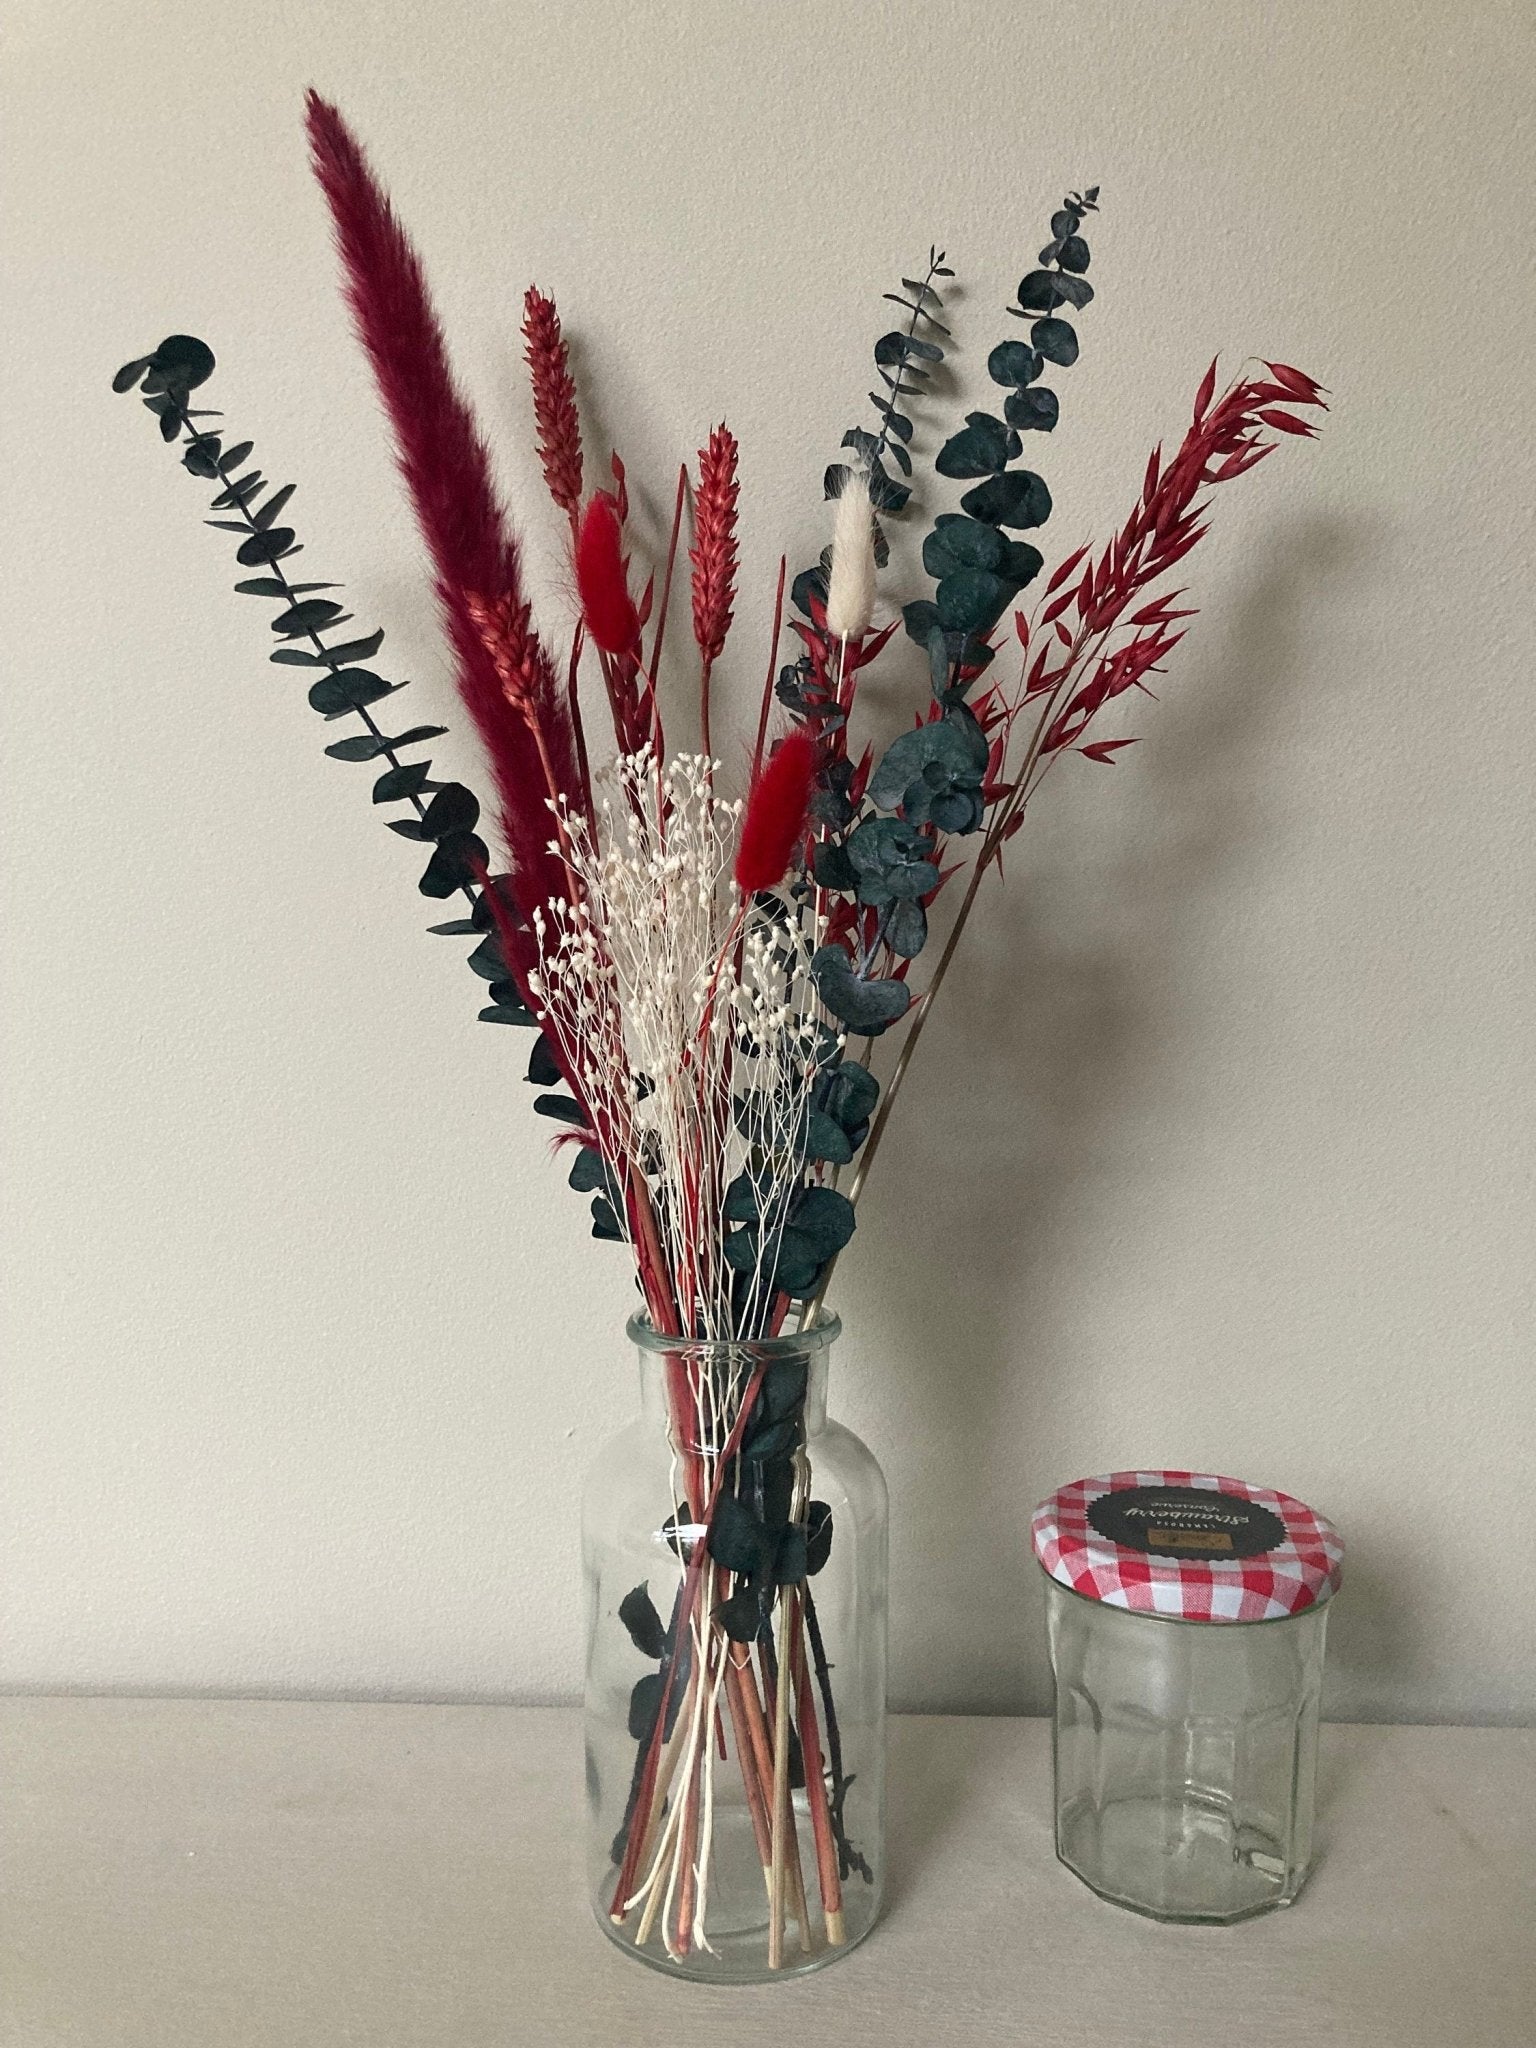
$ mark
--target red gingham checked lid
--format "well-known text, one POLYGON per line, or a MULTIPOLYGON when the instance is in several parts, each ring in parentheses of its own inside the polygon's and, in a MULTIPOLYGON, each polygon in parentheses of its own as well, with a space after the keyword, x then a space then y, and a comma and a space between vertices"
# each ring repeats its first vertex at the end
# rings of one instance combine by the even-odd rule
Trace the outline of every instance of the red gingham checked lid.
POLYGON ((1114 1606, 1186 1621, 1255 1622, 1296 1614, 1329 1598, 1341 1580, 1343 1542, 1331 1522, 1288 1495, 1217 1476, 1173 1470, 1123 1472, 1076 1481, 1042 1502, 1032 1518, 1033 1551, 1048 1576, 1085 1597, 1114 1606))

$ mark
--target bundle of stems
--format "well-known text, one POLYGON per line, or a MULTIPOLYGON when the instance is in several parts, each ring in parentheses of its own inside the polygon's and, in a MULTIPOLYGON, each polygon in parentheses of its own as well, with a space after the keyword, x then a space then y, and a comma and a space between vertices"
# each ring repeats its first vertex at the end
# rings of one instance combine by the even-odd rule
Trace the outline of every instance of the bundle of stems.
POLYGON ((811 1501, 803 1389, 769 1413, 774 1338, 815 1325, 909 1065, 990 870, 1064 754, 1109 765, 1133 740, 1092 736, 1101 713, 1161 672, 1192 614, 1166 580, 1206 530, 1210 491, 1264 460, 1282 436, 1311 436, 1322 388, 1286 364, 1262 364, 1217 392, 1213 363, 1172 458, 1153 451, 1135 507, 1108 545, 1063 559, 1029 610, 1013 602, 1045 565, 1029 541, 1052 509, 1044 479, 1019 465, 1024 434, 1051 431, 1059 400, 1039 379, 1079 355, 1073 313, 1093 299, 1085 229, 1098 189, 1068 195, 1010 312, 1031 324, 986 358, 1004 413, 972 412, 934 458, 936 476, 974 480, 958 511, 938 513, 921 551, 934 591, 890 606, 885 526, 909 505, 917 408, 945 347, 942 251, 896 295, 906 319, 876 344, 876 431, 854 427, 822 486, 834 509, 822 560, 792 578, 781 557, 748 786, 734 797, 712 748, 714 679, 727 655, 738 598, 739 448, 722 422, 677 477, 665 559, 642 580, 633 564, 623 463, 590 490, 576 383, 555 302, 531 287, 522 314, 539 464, 566 535, 576 604, 559 658, 535 622, 487 447, 453 374, 419 259, 341 113, 312 93, 307 114, 313 162, 332 214, 350 306, 376 376, 427 547, 458 687, 487 752, 510 869, 493 875, 471 795, 404 760, 364 707, 394 686, 345 663, 382 637, 332 650, 317 635, 340 609, 289 584, 281 562, 297 545, 259 489, 187 403, 214 360, 204 344, 176 336, 118 376, 142 385, 168 439, 185 430, 188 468, 216 479, 246 560, 271 571, 243 588, 282 598, 279 635, 306 634, 316 650, 275 656, 328 669, 315 708, 362 711, 369 733, 342 757, 389 759, 376 795, 410 802, 405 835, 436 841, 425 892, 465 891, 478 944, 471 964, 492 980, 491 1020, 536 1027, 528 1074, 592 1211, 594 1236, 629 1244, 652 1331, 664 1342, 670 1431, 681 1496, 672 1534, 679 1570, 660 1683, 647 1697, 612 1893, 612 1918, 678 1957, 707 1946, 716 1755, 734 1755, 763 1872, 774 1966, 794 1924, 801 1947, 844 1940, 842 1882, 863 1863, 842 1824, 841 1734, 807 1566, 811 1501), (911 724, 880 753, 850 751, 849 729, 865 674, 915 642, 925 671, 911 724), (698 752, 668 751, 663 688, 681 664, 666 631, 685 557, 698 752), (963 871, 964 891, 927 986, 913 985, 935 899, 963 871), (802 1775, 809 1837, 798 1835, 790 1779, 802 1775), (757 1432, 780 1428, 767 1488, 757 1432), (1020 653, 1016 680, 997 680, 1010 640, 1020 653))

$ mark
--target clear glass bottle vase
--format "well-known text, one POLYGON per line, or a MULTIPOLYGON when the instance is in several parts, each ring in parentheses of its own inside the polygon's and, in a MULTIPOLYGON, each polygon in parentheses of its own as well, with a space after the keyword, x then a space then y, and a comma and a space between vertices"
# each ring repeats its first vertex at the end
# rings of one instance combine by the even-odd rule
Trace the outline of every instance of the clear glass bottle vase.
POLYGON ((601 1450, 585 1485, 587 1858, 593 1908, 605 1933, 637 1959, 700 1981, 747 1982, 800 1973, 832 1961, 871 1929, 879 1908, 883 1863, 887 1526, 885 1479, 868 1448, 826 1416, 827 1363, 840 1324, 825 1316, 810 1330, 756 1343, 706 1343, 659 1336, 637 1315, 628 1328, 640 1355, 641 1415, 601 1450))

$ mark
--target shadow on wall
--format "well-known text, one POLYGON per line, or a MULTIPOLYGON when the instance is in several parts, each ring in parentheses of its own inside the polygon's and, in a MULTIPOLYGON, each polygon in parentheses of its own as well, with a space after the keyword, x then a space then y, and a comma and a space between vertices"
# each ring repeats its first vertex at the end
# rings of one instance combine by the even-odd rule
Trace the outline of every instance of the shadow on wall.
POLYGON ((912 1076, 911 1093, 871 1192, 878 1215, 865 1243, 885 1247, 861 1288, 861 1336, 870 1356, 904 1364, 900 1409, 919 1476, 931 1445, 942 1446, 944 1478, 899 1495, 893 1529, 893 1705, 922 1711, 1046 1712, 1049 1702, 1041 1586, 1029 1552, 1028 1513, 1034 1499, 1077 1473, 1038 1469, 1031 1446, 1071 1441, 1074 1361, 1049 1347, 1022 1361, 1019 1330, 1045 1329, 1039 1310, 1060 1263, 1061 1232, 1102 1170, 1117 1119, 1145 1093, 1152 1056, 1166 1067, 1171 1026, 1167 996, 1185 925, 1256 834, 1251 765, 1276 733, 1306 714, 1307 675, 1298 657, 1298 621, 1351 562, 1351 533, 1333 521, 1312 520, 1278 542, 1240 605, 1223 674, 1198 673, 1196 641, 1139 728, 1158 737, 1110 771, 1067 762, 1041 804, 1066 808, 1069 773, 1141 775, 1136 836, 1095 835, 1095 897, 1116 912, 1070 937, 1035 907, 1055 903, 1058 919, 1073 851, 1061 823, 1019 837, 1007 881, 962 953, 950 1027, 963 1034, 964 1060, 946 1064, 939 1017, 912 1076), (1010 1426, 1009 1383, 1028 1371, 1027 1422, 1010 1426), (984 1531, 989 1570, 974 1570, 975 1539, 984 1531), (922 1203, 902 1202, 902 1189, 922 1188, 922 1203), (1159 822, 1149 846, 1145 819, 1159 822))

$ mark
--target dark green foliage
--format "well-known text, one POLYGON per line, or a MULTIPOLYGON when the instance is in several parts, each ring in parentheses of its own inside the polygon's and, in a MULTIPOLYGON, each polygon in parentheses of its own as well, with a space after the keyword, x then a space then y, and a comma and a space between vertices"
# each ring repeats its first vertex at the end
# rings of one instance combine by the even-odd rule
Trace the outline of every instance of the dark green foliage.
POLYGON ((795 1417, 803 1406, 808 1388, 809 1373, 807 1360, 802 1356, 792 1356, 775 1360, 766 1371, 759 1397, 766 1416, 775 1422, 795 1417))
POLYGON ((757 1515, 734 1494, 723 1491, 716 1504, 710 1527, 708 1546, 710 1556, 725 1569, 742 1576, 752 1576, 764 1570, 771 1558, 771 1546, 766 1528, 757 1515))
POLYGON ((562 1079, 561 1071, 547 1037, 540 1031, 531 1050, 526 1077, 529 1082, 541 1088, 557 1087, 562 1079))
POLYGON ((1070 366, 1077 360, 1079 346, 1075 330, 1067 321, 1053 317, 1036 321, 1031 330, 1031 340, 1036 349, 1049 360, 1061 366, 1070 366))
POLYGON ((351 736, 326 747, 325 753, 334 758, 350 761, 364 761, 394 754, 405 747, 444 735, 447 729, 440 726, 422 725, 400 735, 390 736, 375 732, 351 736))
POLYGON ((295 535, 292 528, 279 527, 263 532, 254 532, 237 550, 236 560, 243 566, 251 567, 263 564, 272 564, 298 550, 294 547, 295 535))
POLYGON ((795 1423, 787 1418, 780 1421, 767 1423, 745 1436, 741 1448, 741 1456, 747 1463, 758 1463, 783 1455, 792 1445, 795 1435, 795 1423))
POLYGON ((861 821, 844 846, 855 877, 855 892, 862 903, 879 908, 905 898, 922 898, 938 887, 938 870, 931 858, 932 844, 924 835, 899 819, 870 816, 861 821))
POLYGON ((431 859, 418 884, 419 893, 435 899, 444 899, 461 890, 468 892, 488 866, 489 852, 484 842, 470 831, 452 831, 439 838, 431 859))
POLYGON ((1014 593, 1015 586, 988 570, 970 569, 960 571, 942 580, 937 589, 935 603, 935 623, 944 634, 983 635, 990 631, 1014 593))
POLYGON ((376 702, 406 686, 388 682, 374 672, 363 669, 348 669, 329 673, 311 686, 307 696, 311 707, 329 720, 337 718, 376 702))
MULTIPOLYGON (((321 638, 348 618, 340 601, 315 594, 337 586, 317 581, 293 583, 278 565, 298 550, 294 529, 275 523, 294 493, 291 483, 268 489, 259 468, 239 473, 254 451, 251 441, 227 442, 221 433, 198 426, 186 399, 216 367, 212 350, 194 337, 173 334, 149 354, 123 366, 112 382, 119 393, 138 388, 168 441, 184 435, 183 463, 190 473, 218 486, 211 507, 237 516, 208 522, 239 534, 238 563, 268 571, 236 582, 238 592, 280 603, 271 628, 282 644, 270 656, 279 665, 322 670, 307 692, 312 709, 328 720, 358 715, 367 729, 326 747, 331 758, 352 761, 383 760, 389 765, 372 787, 375 803, 409 802, 416 817, 389 821, 400 836, 435 843, 420 888, 428 896, 445 897, 463 890, 475 911, 489 854, 472 830, 479 817, 478 801, 462 784, 440 785, 426 804, 429 764, 400 761, 402 749, 444 733, 442 726, 420 725, 394 737, 381 732, 367 708, 404 687, 360 665, 376 657, 384 637, 382 629, 330 647, 321 638)), ((492 1005, 493 1021, 507 1021, 523 1005, 514 988, 512 1003, 492 1005)))
POLYGON ((890 748, 871 777, 869 799, 882 810, 900 810, 910 827, 931 824, 948 834, 968 834, 980 828, 984 807, 982 791, 989 755, 988 742, 975 717, 964 705, 956 705, 937 720, 903 734, 890 748))
POLYGON ((368 660, 377 654, 384 638, 383 628, 374 633, 326 650, 326 659, 332 663, 347 665, 368 660))
POLYGON ((536 1113, 565 1123, 579 1129, 585 1129, 585 1114, 575 1100, 565 1095, 542 1094, 535 1098, 534 1107, 536 1113))
POLYGON ((632 1689, 628 1714, 628 1734, 637 1742, 647 1742, 654 1729, 664 1695, 664 1679, 660 1673, 651 1673, 641 1678, 632 1689))
POLYGON ((1042 478, 1026 470, 1011 470, 989 478, 966 494, 961 501, 963 508, 975 518, 997 526, 1024 529, 1040 526, 1048 519, 1051 509, 1050 493, 1042 478))
POLYGON ((988 357, 987 367, 989 376, 997 383, 1010 389, 1020 389, 1034 382, 1042 372, 1043 362, 1037 351, 1016 340, 1006 340, 994 347, 988 357))
MULTIPOLYGON (((853 451, 856 462, 830 464, 823 477, 825 498, 838 497, 854 470, 867 480, 876 515, 900 516, 912 495, 907 484, 890 475, 889 462, 906 478, 912 474, 909 446, 915 430, 908 403, 925 392, 935 368, 943 362, 949 331, 942 321, 943 301, 934 280, 952 276, 941 251, 932 248, 925 277, 901 279, 902 291, 883 295, 908 315, 906 327, 882 334, 874 346, 875 373, 884 390, 869 393, 878 420, 878 433, 856 426, 843 435, 842 446, 853 451)), ((819 564, 793 578, 790 598, 798 610, 810 617, 813 603, 825 604, 827 556, 819 564)), ((778 696, 794 709, 793 666, 779 678, 778 696)), ((876 558, 882 565, 887 558, 887 543, 876 522, 876 558)))
POLYGON ((617 1185, 610 1169, 596 1148, 584 1145, 576 1154, 568 1178, 568 1183, 572 1189, 583 1194, 604 1193, 612 1200, 619 1200, 617 1185))
POLYGON ((456 782, 439 785, 420 821, 424 838, 439 840, 454 832, 471 832, 479 819, 480 809, 478 800, 466 786, 456 782))
POLYGON ((397 801, 418 794, 428 785, 431 762, 409 762, 389 769, 379 776, 373 785, 372 800, 375 804, 397 801))
POLYGON ((967 426, 946 442, 935 459, 935 469, 939 474, 952 478, 971 478, 991 475, 1000 470, 1019 452, 1016 436, 1000 421, 983 411, 967 414, 967 426))
POLYGON ((322 598, 308 598, 290 606, 271 622, 273 632, 283 638, 314 635, 327 627, 342 614, 344 607, 336 601, 322 598))
MULTIPOLYGON (((850 1240, 854 1226, 854 1211, 845 1197, 828 1187, 801 1187, 791 1199, 787 1214, 777 1205, 766 1223, 758 1216, 755 1192, 739 1183, 732 1188, 731 1212, 742 1221, 724 1240, 725 1257, 735 1270, 749 1276, 761 1268, 771 1276, 772 1287, 796 1299, 809 1298, 815 1291, 828 1261, 850 1240)), ((769 1412, 771 1421, 783 1419, 769 1412)))
POLYGON ((822 1000, 829 1012, 851 1031, 862 1036, 877 1036, 899 1020, 910 1006, 911 994, 904 982, 893 979, 874 979, 858 976, 847 954, 841 947, 830 945, 821 947, 813 957, 810 970, 822 1000))
POLYGON ((855 1148, 862 1143, 880 1093, 879 1081, 859 1061, 846 1060, 827 1068, 818 1076, 813 1096, 813 1108, 844 1131, 851 1146, 855 1148))
POLYGON ((808 1506, 806 1524, 808 1575, 814 1576, 822 1570, 829 1559, 833 1533, 833 1520, 830 1507, 824 1501, 812 1500, 808 1506))
MULTIPOLYGON (((1052 240, 1040 251, 1039 267, 1022 278, 1011 314, 1031 322, 1029 342, 1008 339, 994 346, 987 357, 988 376, 1007 391, 1002 421, 987 413, 968 414, 965 428, 946 443, 935 464, 940 475, 979 480, 960 500, 967 522, 941 514, 924 546, 924 565, 938 584, 933 600, 917 600, 903 607, 906 631, 930 652, 935 694, 946 706, 960 698, 990 657, 987 640, 1020 590, 1040 569, 1038 551, 1003 534, 1041 525, 1049 516, 1052 502, 1044 481, 1032 472, 1011 468, 1022 452, 1022 433, 1052 431, 1060 414, 1056 394, 1037 383, 1046 361, 1068 366, 1077 358, 1077 336, 1058 308, 1082 309, 1095 295, 1084 277, 1090 255, 1080 227, 1097 202, 1097 187, 1069 196, 1052 217, 1052 240), (990 548, 973 529, 995 531, 998 543, 990 548)), ((915 917, 902 943, 922 940, 915 917)))
POLYGON ((1013 391, 1005 402, 1005 415, 1010 424, 1021 431, 1050 431, 1055 427, 1059 414, 1059 400, 1052 390, 1044 386, 1037 386, 1029 389, 1013 391))
POLYGON ((795 1524, 788 1524, 781 1533, 774 1561, 774 1577, 779 1585, 792 1585, 801 1583, 807 1575, 807 1542, 805 1528, 795 1524))
MULTIPOLYGON (((1020 283, 1017 294, 1018 306, 1026 312, 1049 314, 1064 303, 1079 309, 1089 303, 1093 296, 1093 289, 1083 277, 1065 272, 1040 269, 1028 274, 1020 283)), ((1037 339, 1035 347, 1041 346, 1037 339)))
POLYGON ((788 1228, 804 1239, 820 1262, 830 1259, 850 1241, 855 1227, 855 1212, 847 1197, 830 1187, 811 1186, 802 1190, 791 1205, 788 1228))
POLYGON ((660 1659, 668 1648, 666 1631, 649 1593, 648 1585, 641 1582, 621 1602, 618 1610, 619 1618, 640 1653, 650 1659, 660 1659))

